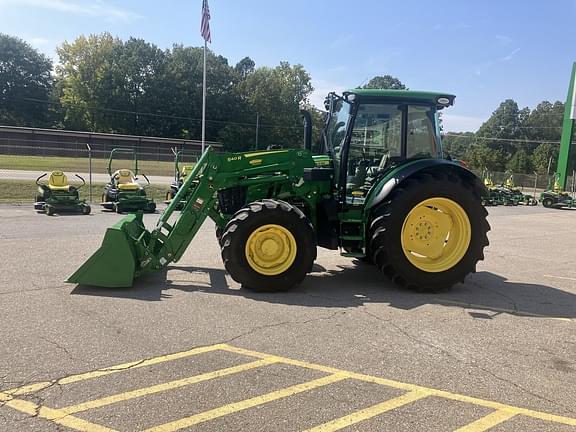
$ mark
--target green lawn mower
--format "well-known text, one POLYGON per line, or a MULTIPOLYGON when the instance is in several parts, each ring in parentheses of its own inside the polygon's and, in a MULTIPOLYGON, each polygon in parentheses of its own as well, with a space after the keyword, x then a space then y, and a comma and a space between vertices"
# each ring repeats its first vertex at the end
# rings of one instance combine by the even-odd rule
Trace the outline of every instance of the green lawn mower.
POLYGON ((558 176, 554 177, 554 183, 553 187, 541 193, 540 197, 540 201, 544 207, 549 208, 571 208, 576 207, 576 200, 569 194, 561 189, 558 180, 558 176))
MULTIPOLYGON (((135 151, 131 149, 116 148, 111 151, 107 169, 110 176, 110 181, 106 185, 102 195, 102 200, 101 205, 104 209, 114 211, 118 213, 138 211, 140 210, 150 213, 154 213, 156 209, 156 205, 152 199, 147 196, 145 188, 138 183, 138 164, 137 155, 135 151), (113 155, 119 153, 128 153, 132 155, 134 163, 134 170, 126 169, 120 169, 113 172, 112 167, 113 155)), ((146 175, 142 174, 149 186, 150 183, 146 175)))
POLYGON ((47 183, 40 183, 40 180, 48 175, 46 172, 36 179, 36 183, 38 186, 34 207, 38 212, 43 212, 50 216, 56 213, 69 213, 74 212, 86 215, 90 214, 91 208, 85 201, 80 199, 79 195, 79 191, 85 184, 84 179, 77 174, 76 175, 83 183, 77 187, 69 184, 67 177, 62 171, 55 170, 51 173, 47 183))
POLYGON ((502 201, 501 197, 499 193, 496 189, 492 181, 489 177, 485 177, 483 182, 486 189, 486 194, 482 196, 481 201, 484 206, 494 206, 501 205, 502 201))
MULTIPOLYGON (((195 163, 182 164, 183 152, 173 149, 175 157, 174 182, 173 180, 170 186, 170 190, 166 194, 165 200, 165 204, 170 204, 172 200, 176 195, 182 186, 188 175, 193 169, 195 163)), ((186 196, 179 201, 176 207, 176 210, 181 210, 185 206, 186 200, 186 196)))
POLYGON ((538 204, 538 202, 533 196, 526 194, 522 193, 520 189, 516 187, 513 181, 513 175, 511 175, 506 181, 502 187, 508 191, 512 200, 518 205, 534 206, 538 204))

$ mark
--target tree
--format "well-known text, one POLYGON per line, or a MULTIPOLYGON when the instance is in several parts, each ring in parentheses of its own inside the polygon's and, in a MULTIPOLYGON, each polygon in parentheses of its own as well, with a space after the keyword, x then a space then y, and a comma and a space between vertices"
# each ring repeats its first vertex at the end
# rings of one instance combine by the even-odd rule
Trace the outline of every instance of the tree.
POLYGON ((564 104, 559 101, 552 103, 548 101, 542 101, 530 113, 523 125, 524 132, 529 139, 536 140, 542 140, 559 141, 561 136, 564 111, 564 104))
POLYGON ((49 118, 50 94, 52 83, 51 73, 52 63, 50 59, 33 48, 21 39, 0 33, 0 124, 19 126, 46 127, 49 118))
POLYGON ((505 169, 506 159, 503 150, 491 148, 485 144, 477 144, 470 147, 466 153, 465 160, 470 166, 470 167, 478 170, 482 170, 486 169, 490 171, 504 171, 505 169))
POLYGON ((534 151, 532 159, 533 166, 535 171, 540 174, 545 174, 555 172, 558 157, 558 153, 559 149, 558 145, 556 145, 549 143, 543 143, 539 145, 534 151))
POLYGON ((302 142, 302 128, 299 110, 300 104, 306 104, 309 96, 313 89, 310 76, 300 64, 292 66, 287 62, 282 62, 276 68, 262 67, 255 70, 242 81, 239 86, 240 95, 248 104, 251 112, 260 114, 259 146, 263 148, 269 145, 281 145, 285 147, 299 147, 302 142))
POLYGON ((524 149, 519 149, 510 159, 507 164, 507 168, 514 173, 527 173, 532 174, 533 170, 532 160, 528 154, 524 149))
POLYGON ((393 89, 404 90, 408 88, 398 79, 389 75, 385 75, 383 76, 376 76, 371 79, 366 85, 362 86, 363 89, 393 89))
POLYGON ((474 141, 474 133, 469 132, 458 133, 452 132, 448 135, 444 135, 442 138, 442 145, 445 155, 450 155, 454 159, 465 159, 467 151, 471 145, 474 141))
POLYGON ((245 57, 237 63, 234 69, 241 79, 243 79, 255 70, 255 62, 249 57, 245 57))
POLYGON ((56 73, 60 100, 64 114, 64 124, 66 128, 82 130, 101 131, 113 131, 107 124, 108 113, 102 109, 114 109, 103 103, 102 96, 107 97, 115 91, 111 87, 113 79, 112 69, 114 49, 123 43, 107 32, 100 35, 80 36, 72 43, 64 42, 57 50, 60 60, 60 65, 56 67, 56 73))

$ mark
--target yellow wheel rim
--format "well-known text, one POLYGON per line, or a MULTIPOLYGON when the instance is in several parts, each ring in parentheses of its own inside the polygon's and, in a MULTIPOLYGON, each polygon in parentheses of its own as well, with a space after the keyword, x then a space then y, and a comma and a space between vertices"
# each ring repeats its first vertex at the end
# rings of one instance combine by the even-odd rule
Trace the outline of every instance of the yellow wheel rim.
POLYGON ((294 237, 290 231, 282 226, 274 224, 268 224, 259 227, 251 233, 246 243, 245 250, 245 256, 250 267, 255 271, 263 275, 272 276, 280 274, 290 268, 296 258, 297 244, 294 237))
POLYGON ((404 221, 401 234, 401 242, 403 251, 408 260, 417 268, 426 272, 440 272, 448 270, 458 264, 465 255, 471 242, 471 225, 467 214, 461 206, 451 199, 438 197, 427 199, 419 203, 409 212, 404 221))

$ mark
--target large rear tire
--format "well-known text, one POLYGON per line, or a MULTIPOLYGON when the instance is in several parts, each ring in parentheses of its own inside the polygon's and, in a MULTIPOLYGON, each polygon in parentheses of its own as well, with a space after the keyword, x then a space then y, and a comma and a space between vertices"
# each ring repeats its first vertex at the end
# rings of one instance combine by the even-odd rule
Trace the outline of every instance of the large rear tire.
POLYGON ((222 258, 226 269, 233 279, 245 287, 256 291, 267 292, 287 290, 301 282, 311 269, 316 256, 316 245, 314 232, 312 226, 302 211, 288 203, 278 200, 268 199, 254 202, 239 210, 227 224, 221 239, 222 258))
POLYGON ((483 259, 483 248, 488 245, 487 232, 491 229, 486 219, 487 211, 482 205, 480 191, 467 181, 457 176, 434 173, 434 175, 424 173, 407 180, 390 194, 389 198, 374 210, 368 233, 372 259, 379 269, 397 285, 419 291, 436 291, 446 289, 463 280, 470 273, 475 272, 477 262, 483 259))

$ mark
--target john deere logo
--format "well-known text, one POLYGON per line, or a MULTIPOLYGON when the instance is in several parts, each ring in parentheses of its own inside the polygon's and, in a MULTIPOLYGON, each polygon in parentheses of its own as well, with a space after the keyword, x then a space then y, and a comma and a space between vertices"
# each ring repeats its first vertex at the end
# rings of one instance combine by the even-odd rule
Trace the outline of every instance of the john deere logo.
POLYGON ((262 163, 262 159, 253 159, 248 162, 252 165, 257 165, 262 163))

